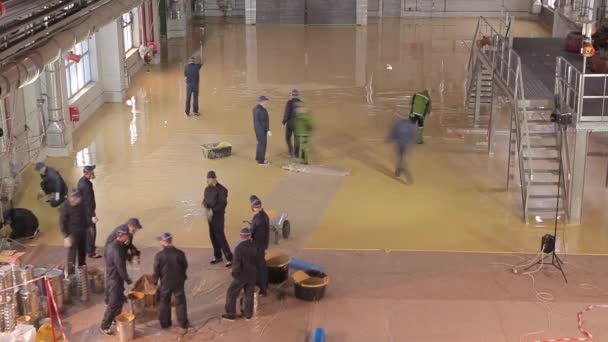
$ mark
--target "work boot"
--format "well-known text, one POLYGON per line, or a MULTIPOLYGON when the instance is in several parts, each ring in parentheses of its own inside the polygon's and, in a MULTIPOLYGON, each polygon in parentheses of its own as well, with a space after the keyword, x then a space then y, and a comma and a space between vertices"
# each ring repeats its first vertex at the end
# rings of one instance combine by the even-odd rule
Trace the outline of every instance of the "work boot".
POLYGON ((416 138, 417 144, 423 144, 423 127, 418 127, 417 130, 417 136, 416 138))
POLYGON ((109 336, 113 336, 114 334, 114 332, 110 329, 104 329, 100 327, 100 329, 99 329, 102 334, 109 336))
POLYGON ((213 265, 218 263, 222 262, 223 259, 221 258, 215 258, 211 260, 210 263, 211 264, 213 265))
POLYGON ((236 320, 236 315, 232 314, 222 314, 222 316, 221 316, 223 320, 230 321, 232 322, 236 320))

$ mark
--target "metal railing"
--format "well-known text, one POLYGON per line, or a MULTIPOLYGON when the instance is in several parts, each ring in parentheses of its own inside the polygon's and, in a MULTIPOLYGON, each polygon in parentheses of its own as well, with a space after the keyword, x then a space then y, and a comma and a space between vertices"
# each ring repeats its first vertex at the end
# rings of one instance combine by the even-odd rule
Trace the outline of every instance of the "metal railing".
POLYGON ((533 153, 530 141, 530 133, 526 111, 527 102, 525 97, 521 58, 512 48, 512 38, 510 33, 512 32, 511 17, 507 23, 503 25, 506 21, 501 21, 499 32, 484 18, 480 16, 473 39, 468 66, 469 70, 467 89, 471 89, 471 83, 477 80, 476 72, 481 73, 484 65, 491 70, 493 79, 509 99, 512 107, 512 115, 515 121, 515 129, 520 179, 522 191, 522 202, 524 218, 528 223, 528 214, 529 188, 534 178, 535 173, 532 161, 533 153), (484 40, 481 48, 476 45, 477 40, 484 40))

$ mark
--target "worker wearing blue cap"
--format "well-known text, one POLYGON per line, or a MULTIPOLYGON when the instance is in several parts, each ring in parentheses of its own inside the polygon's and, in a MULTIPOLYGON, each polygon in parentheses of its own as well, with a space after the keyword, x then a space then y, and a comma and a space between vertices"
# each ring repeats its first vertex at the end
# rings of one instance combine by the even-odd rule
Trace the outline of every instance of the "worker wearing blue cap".
POLYGON ((134 234, 139 230, 143 228, 138 218, 131 218, 124 224, 122 224, 115 228, 106 240, 106 245, 115 241, 119 231, 125 230, 128 232, 129 238, 125 245, 127 252, 127 259, 130 264, 134 258, 137 258, 137 263, 139 263, 141 254, 140 250, 137 249, 133 243, 134 234))
POLYGON ((35 171, 39 172, 42 181, 40 182, 41 190, 39 194, 39 198, 45 195, 49 196, 48 201, 52 207, 58 207, 64 202, 68 192, 68 187, 58 171, 53 168, 46 165, 42 162, 37 162, 34 167, 35 171))
POLYGON ((87 253, 90 258, 101 258, 101 255, 97 254, 95 245, 96 237, 96 224, 98 220, 95 213, 96 209, 95 194, 91 180, 95 179, 95 173, 96 165, 86 165, 83 169, 83 175, 79 180, 77 184, 77 188, 81 195, 82 199, 82 203, 85 209, 87 218, 89 225, 87 231, 87 253))
POLYGON ((263 297, 267 295, 268 279, 268 272, 265 259, 265 252, 269 246, 270 227, 269 222, 269 217, 263 208, 261 200, 255 195, 250 196, 251 206, 251 210, 255 213, 251 221, 251 230, 252 238, 257 248, 258 252, 257 277, 256 282, 260 289, 259 295, 263 297))
POLYGON ((259 165, 267 165, 268 163, 265 157, 267 145, 267 138, 272 135, 269 126, 269 115, 267 110, 266 105, 269 100, 266 96, 260 96, 258 103, 253 109, 253 117, 254 129, 257 141, 256 152, 256 160, 259 165))
POLYGON ((162 329, 167 329, 172 326, 171 311, 171 297, 175 296, 175 303, 177 319, 181 329, 187 330, 189 325, 186 297, 184 286, 187 279, 187 273, 188 263, 184 252, 174 246, 172 241, 173 237, 170 233, 163 233, 158 239, 163 249, 155 255, 153 267, 152 285, 158 285, 160 307, 159 312, 159 321, 162 329))
POLYGON ((257 248, 251 237, 251 230, 247 227, 243 227, 240 232, 240 237, 241 241, 235 249, 235 257, 232 270, 232 274, 233 280, 227 291, 225 309, 226 313, 222 315, 223 319, 231 321, 236 320, 236 301, 242 289, 245 292, 244 315, 246 319, 250 319, 253 315, 254 299, 254 293, 256 284, 257 268, 257 256, 258 258, 257 248))

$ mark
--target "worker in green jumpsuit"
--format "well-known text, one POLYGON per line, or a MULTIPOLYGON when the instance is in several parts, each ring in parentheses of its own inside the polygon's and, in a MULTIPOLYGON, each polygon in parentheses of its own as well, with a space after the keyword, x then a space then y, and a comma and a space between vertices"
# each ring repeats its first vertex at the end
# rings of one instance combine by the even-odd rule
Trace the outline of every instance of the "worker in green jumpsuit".
POLYGON ((417 129, 416 140, 417 144, 423 144, 423 137, 424 121, 426 116, 431 112, 432 104, 431 99, 427 88, 421 92, 416 93, 412 98, 411 109, 409 116, 412 122, 417 124, 417 129))
MULTIPOLYGON (((304 164, 308 164, 310 157, 310 142, 309 144, 310 135, 314 127, 311 113, 304 105, 302 101, 298 101, 296 104, 296 109, 295 130, 296 144, 299 148, 299 155, 296 155, 296 158, 302 158, 304 164)), ((298 151, 297 146, 294 150, 298 151)))

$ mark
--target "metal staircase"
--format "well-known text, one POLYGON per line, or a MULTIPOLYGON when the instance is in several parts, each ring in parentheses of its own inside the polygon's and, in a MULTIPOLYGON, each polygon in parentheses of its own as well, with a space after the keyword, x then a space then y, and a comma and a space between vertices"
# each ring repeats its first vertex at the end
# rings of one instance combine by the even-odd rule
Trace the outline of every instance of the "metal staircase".
MULTIPOLYGON (((553 107, 553 101, 545 100, 529 100, 525 96, 521 59, 512 48, 512 40, 510 36, 512 19, 507 15, 499 25, 499 30, 494 29, 485 18, 480 17, 472 44, 468 67, 469 71, 466 86, 467 91, 465 99, 466 106, 475 111, 475 116, 479 118, 482 105, 489 104, 491 113, 496 97, 503 97, 511 106, 511 127, 508 164, 509 170, 508 185, 512 176, 518 173, 521 192, 523 218, 527 224, 531 218, 538 222, 555 217, 556 209, 561 219, 565 218, 563 192, 560 192, 559 208, 557 208, 557 191, 560 160, 557 141, 558 137, 553 124, 549 120, 553 107)), ((490 126, 489 135, 493 134, 490 126)))

